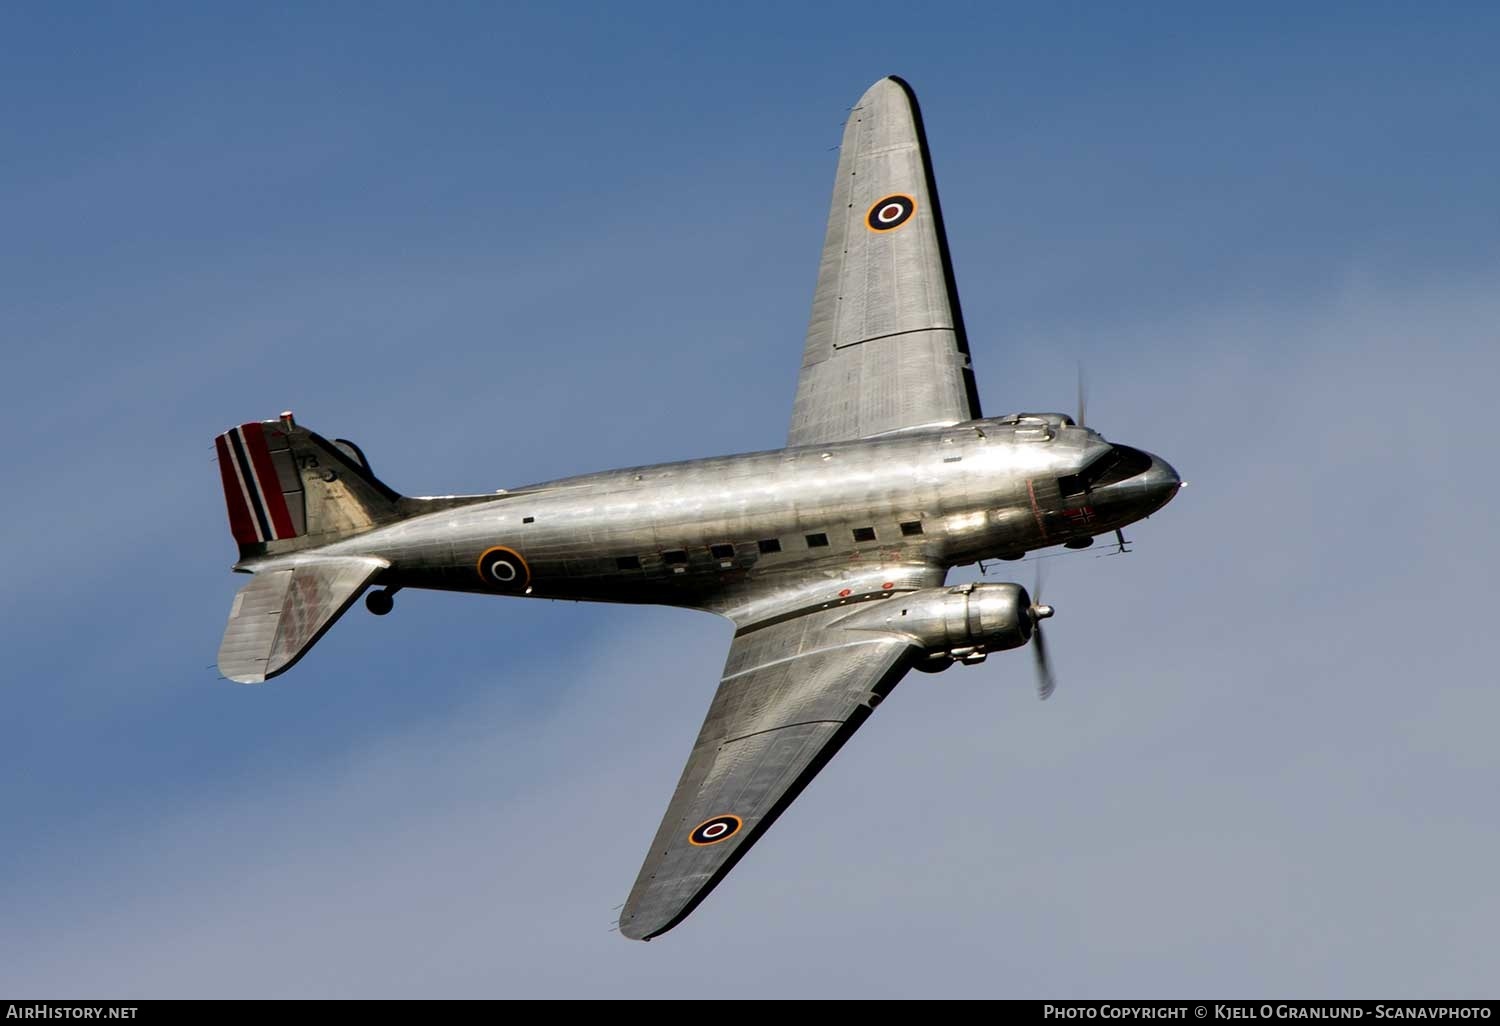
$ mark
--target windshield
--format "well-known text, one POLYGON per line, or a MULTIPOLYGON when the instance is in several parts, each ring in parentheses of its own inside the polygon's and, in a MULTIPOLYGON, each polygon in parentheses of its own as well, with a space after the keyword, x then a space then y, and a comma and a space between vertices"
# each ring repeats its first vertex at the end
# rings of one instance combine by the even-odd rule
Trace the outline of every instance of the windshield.
POLYGON ((1149 469, 1153 463, 1151 457, 1142 451, 1125 446, 1116 445, 1107 453, 1086 468, 1082 475, 1090 488, 1096 488, 1119 482, 1135 476, 1149 469))
POLYGON ((1075 494, 1100 488, 1126 480, 1148 470, 1152 463, 1151 457, 1145 453, 1127 446, 1115 445, 1076 474, 1059 478, 1059 488, 1064 495, 1075 494))

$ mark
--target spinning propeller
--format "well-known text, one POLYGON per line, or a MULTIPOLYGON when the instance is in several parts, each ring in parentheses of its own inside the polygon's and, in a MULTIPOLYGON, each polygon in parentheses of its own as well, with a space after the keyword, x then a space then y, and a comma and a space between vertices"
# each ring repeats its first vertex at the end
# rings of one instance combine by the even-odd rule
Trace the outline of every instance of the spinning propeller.
POLYGON ((1042 584, 1042 569, 1038 562, 1035 584, 1032 594, 1032 603, 1026 611, 1033 624, 1033 634, 1031 642, 1037 674, 1038 697, 1042 700, 1049 698, 1055 689, 1056 682, 1051 669, 1041 629, 1041 621, 1053 616, 1055 611, 1052 607, 1041 602, 1042 584))
POLYGON ((1080 359, 1077 369, 1077 411, 1076 425, 1081 428, 1086 426, 1087 387, 1083 363, 1080 359))

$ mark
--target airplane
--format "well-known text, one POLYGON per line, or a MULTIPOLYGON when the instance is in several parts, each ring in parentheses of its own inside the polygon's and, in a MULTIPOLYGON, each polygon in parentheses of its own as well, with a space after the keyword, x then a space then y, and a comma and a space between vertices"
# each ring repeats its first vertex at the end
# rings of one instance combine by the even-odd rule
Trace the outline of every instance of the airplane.
POLYGON ((243 683, 263 682, 289 670, 363 593, 369 612, 385 616, 404 587, 532 598, 661 604, 718 613, 736 626, 717 692, 618 921, 624 937, 649 941, 681 923, 726 876, 911 669, 936 672, 1031 643, 1042 699, 1054 686, 1039 627, 1054 611, 1019 583, 945 583, 952 567, 1011 559, 1054 546, 1081 548, 1112 532, 1124 550, 1124 527, 1154 513, 1178 493, 1182 479, 1164 459, 1101 437, 1080 418, 1057 413, 982 414, 921 115, 911 86, 894 75, 871 85, 847 120, 787 444, 776 450, 621 469, 475 495, 407 498, 379 481, 359 446, 304 429, 290 414, 229 429, 214 443, 241 571, 255 576, 235 597, 217 660, 224 677, 243 683))

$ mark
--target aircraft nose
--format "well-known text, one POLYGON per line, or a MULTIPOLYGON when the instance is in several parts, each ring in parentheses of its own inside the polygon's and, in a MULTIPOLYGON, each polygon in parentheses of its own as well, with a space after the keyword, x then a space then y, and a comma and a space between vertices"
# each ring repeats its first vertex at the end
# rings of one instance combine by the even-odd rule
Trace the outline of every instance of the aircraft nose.
POLYGON ((1152 512, 1166 505, 1178 492, 1182 486, 1182 479, 1173 467, 1160 457, 1152 455, 1150 467, 1138 478, 1138 485, 1148 499, 1152 512))

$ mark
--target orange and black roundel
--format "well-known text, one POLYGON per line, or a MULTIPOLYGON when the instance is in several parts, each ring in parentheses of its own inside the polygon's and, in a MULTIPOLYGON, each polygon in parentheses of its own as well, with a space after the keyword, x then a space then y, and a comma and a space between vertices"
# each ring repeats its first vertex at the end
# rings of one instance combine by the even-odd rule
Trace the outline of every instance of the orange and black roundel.
POLYGON ((514 550, 503 546, 494 546, 482 553, 477 562, 477 569, 480 577, 489 586, 499 591, 521 593, 529 586, 531 576, 529 567, 523 558, 514 550))
POLYGON ((738 833, 744 823, 739 816, 725 814, 714 817, 700 824, 689 835, 689 842, 695 846, 709 846, 728 839, 738 833))
POLYGON ((910 196, 903 194, 892 194, 877 201, 869 210, 866 217, 866 226, 873 232, 883 232, 893 230, 907 223, 917 210, 915 200, 910 196))

